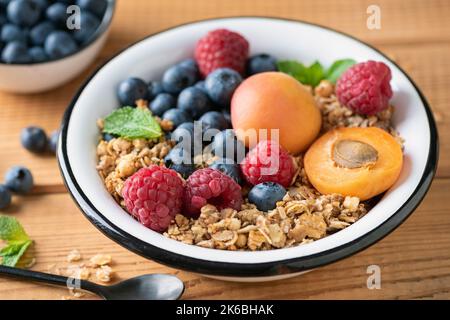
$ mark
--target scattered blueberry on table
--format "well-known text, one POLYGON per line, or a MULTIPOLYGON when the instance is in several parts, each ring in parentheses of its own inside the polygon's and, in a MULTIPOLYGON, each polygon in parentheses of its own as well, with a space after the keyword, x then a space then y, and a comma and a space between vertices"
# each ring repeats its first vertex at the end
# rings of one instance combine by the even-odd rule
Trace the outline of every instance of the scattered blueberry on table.
POLYGON ((39 63, 59 59, 77 52, 81 47, 90 41, 100 25, 107 8, 107 0, 76 0, 69 1, 61 0, 57 1, 37 0, 2 0, 0 4, 0 62, 10 64, 18 64, 39 63), (79 29, 72 30, 67 27, 67 22, 71 14, 66 12, 69 5, 78 5, 81 12, 79 29))
POLYGON ((5 209, 11 204, 11 200, 12 198, 11 193, 6 186, 0 184, 0 211, 1 209, 5 209))
POLYGON ((33 177, 30 171, 26 168, 22 166, 15 166, 8 171, 5 175, 5 186, 11 191, 20 194, 26 194, 30 192, 34 185, 33 177))
POLYGON ((35 153, 42 153, 46 151, 47 147, 48 140, 47 136, 45 132, 42 128, 33 126, 22 129, 21 136, 21 142, 23 147, 29 151, 35 153))

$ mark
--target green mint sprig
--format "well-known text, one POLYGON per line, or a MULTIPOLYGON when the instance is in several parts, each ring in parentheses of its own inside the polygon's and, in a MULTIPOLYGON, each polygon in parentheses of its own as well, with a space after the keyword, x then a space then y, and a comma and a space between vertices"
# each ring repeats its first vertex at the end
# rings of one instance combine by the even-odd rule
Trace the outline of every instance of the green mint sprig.
POLYGON ((4 216, 0 216, 0 239, 7 242, 5 247, 0 250, 1 264, 2 265, 13 267, 17 265, 18 262, 22 256, 31 244, 32 240, 30 239, 21 225, 15 218, 11 217, 4 216))
POLYGON ((333 63, 330 68, 326 69, 317 61, 309 66, 305 66, 305 65, 297 61, 292 60, 288 60, 280 61, 277 63, 279 71, 283 72, 292 76, 300 82, 306 85, 309 85, 313 87, 317 86, 320 82, 322 80, 326 79, 333 83, 336 83, 337 79, 350 67, 357 62, 352 59, 341 59, 343 60, 338 60, 333 63))
POLYGON ((148 109, 136 108, 126 106, 116 110, 104 119, 104 128, 102 132, 116 135, 124 138, 133 139, 152 139, 160 137, 162 134, 161 128, 148 109))

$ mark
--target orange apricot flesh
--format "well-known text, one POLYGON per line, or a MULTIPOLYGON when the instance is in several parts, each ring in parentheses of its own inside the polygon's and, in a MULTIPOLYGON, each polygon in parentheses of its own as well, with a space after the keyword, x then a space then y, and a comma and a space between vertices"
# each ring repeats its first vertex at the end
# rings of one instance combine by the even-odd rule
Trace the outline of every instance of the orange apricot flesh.
POLYGON ((398 179, 403 165, 403 155, 400 144, 387 132, 374 126, 369 128, 341 128, 332 130, 326 133, 314 142, 305 154, 304 163, 305 170, 309 180, 318 191, 324 194, 331 194, 335 193, 347 196, 354 196, 364 200, 369 199, 388 190, 398 179))
POLYGON ((322 120, 320 112, 311 93, 304 86, 291 76, 280 72, 265 72, 249 77, 239 86, 233 96, 231 104, 231 116, 232 124, 238 138, 251 148, 261 140, 278 140, 271 135, 271 129, 278 130, 280 143, 290 154, 297 154, 305 151, 318 135, 321 127, 322 120))

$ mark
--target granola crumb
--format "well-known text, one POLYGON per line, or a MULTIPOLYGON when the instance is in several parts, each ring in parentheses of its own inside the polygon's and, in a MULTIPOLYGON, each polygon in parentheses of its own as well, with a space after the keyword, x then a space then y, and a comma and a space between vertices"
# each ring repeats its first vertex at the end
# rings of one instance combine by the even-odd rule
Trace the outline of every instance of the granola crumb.
POLYGON ((98 254, 90 258, 90 262, 95 266, 104 266, 111 263, 112 259, 111 255, 107 254, 98 254))
POLYGON ((77 249, 73 249, 67 256, 67 262, 75 262, 80 260, 81 259, 81 255, 79 251, 77 249))
POLYGON ((112 268, 106 265, 102 265, 100 268, 96 269, 96 274, 95 272, 96 278, 97 280, 101 282, 106 283, 110 282, 113 274, 113 272, 112 268))

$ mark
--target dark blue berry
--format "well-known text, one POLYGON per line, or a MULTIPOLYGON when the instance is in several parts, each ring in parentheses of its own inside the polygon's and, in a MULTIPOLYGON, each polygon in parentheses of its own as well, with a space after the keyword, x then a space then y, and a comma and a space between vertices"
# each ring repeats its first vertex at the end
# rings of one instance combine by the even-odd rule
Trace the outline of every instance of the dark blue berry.
POLYGON ((209 167, 213 169, 220 171, 235 180, 237 183, 241 185, 243 183, 240 170, 240 166, 232 160, 228 159, 221 159, 216 161, 209 167))
POLYGON ((94 15, 89 12, 85 11, 84 10, 81 14, 80 21, 80 29, 74 31, 74 37, 77 41, 81 43, 85 43, 89 41, 98 28, 100 24, 100 20, 94 15))
POLYGON ((252 56, 247 63, 247 74, 250 76, 255 74, 264 72, 277 71, 277 60, 273 57, 267 54, 260 54, 258 55, 252 56))
POLYGON ((198 66, 197 62, 193 59, 187 59, 180 62, 179 65, 183 67, 190 68, 196 72, 198 72, 198 66))
POLYGON ((233 159, 236 163, 240 163, 245 157, 246 150, 244 145, 241 141, 237 139, 233 130, 232 129, 228 129, 220 132, 215 135, 213 141, 211 145, 211 149, 214 155, 223 158, 233 159))
POLYGON ((159 81, 150 81, 148 85, 148 95, 147 100, 151 101, 152 100, 159 94, 162 93, 164 93, 164 90, 161 82, 159 81))
POLYGON ((68 17, 67 10, 67 4, 62 3, 60 2, 56 2, 48 7, 46 10, 46 15, 47 19, 51 21, 60 27, 65 28, 66 26, 67 21, 68 17))
POLYGON ((0 0, 0 9, 2 9, 6 10, 6 9, 8 5, 12 0, 0 0))
POLYGON ((10 21, 17 25, 26 27, 30 27, 37 23, 40 17, 41 13, 41 9, 39 5, 33 1, 27 0, 13 0, 8 4, 7 9, 7 16, 10 21))
POLYGON ((237 72, 231 69, 227 68, 221 68, 217 69, 208 75, 205 81, 205 85, 209 96, 213 102, 217 105, 228 109, 230 105, 232 96, 236 89, 241 83, 242 79, 241 75, 237 72))
POLYGON ((154 115, 161 117, 162 117, 165 112, 172 108, 176 108, 176 100, 172 95, 165 93, 161 93, 156 96, 156 97, 150 104, 150 109, 154 115))
POLYGON ((45 41, 45 46, 44 46, 46 54, 52 59, 58 59, 69 55, 77 51, 78 46, 76 42, 71 36, 71 35, 66 32, 62 31, 53 31, 47 38, 45 41))
POLYGON ((211 110, 211 103, 206 93, 199 89, 194 87, 190 87, 183 90, 179 95, 178 100, 177 107, 189 113, 193 118, 193 119, 197 119, 201 116, 207 112, 211 110))
POLYGON ((31 173, 26 167, 16 166, 7 171, 5 178, 5 185, 10 191, 21 194, 26 194, 30 192, 33 187, 34 183, 33 181, 33 177, 31 173))
POLYGON ((227 129, 231 126, 222 113, 215 111, 210 111, 201 116, 199 120, 202 124, 203 131, 205 131, 209 129, 216 129, 220 131, 227 129))
POLYGON ((46 55, 45 50, 41 47, 33 47, 29 49, 28 53, 31 58, 33 62, 37 62, 37 63, 46 61, 48 60, 48 56, 46 55))
POLYGON ((255 204, 258 209, 266 212, 275 208, 277 202, 282 200, 286 193, 286 189, 282 186, 276 183, 272 182, 264 182, 253 187, 250 191, 248 195, 249 202, 255 204))
POLYGON ((231 115, 229 111, 227 110, 223 110, 222 113, 227 121, 231 124, 231 115))
POLYGON ((93 13, 99 17, 101 18, 104 14, 106 10, 107 6, 107 1, 105 0, 77 0, 76 3, 80 8, 87 10, 93 13))
POLYGON ((6 186, 2 185, 0 185, 0 210, 6 209, 11 203, 11 201, 12 197, 10 192, 6 186))
POLYGON ((144 99, 148 96, 148 90, 147 85, 142 79, 132 77, 125 80, 120 83, 117 92, 119 100, 122 106, 135 106, 137 100, 144 99))
POLYGON ((170 109, 163 114, 162 118, 166 120, 168 120, 172 122, 174 126, 174 128, 178 127, 179 125, 185 122, 189 122, 193 120, 192 119, 190 115, 186 112, 180 109, 174 108, 170 109))
POLYGON ((2 13, 0 13, 0 27, 1 27, 7 23, 7 20, 6 15, 5 15, 2 13))
POLYGON ((19 27, 13 24, 6 24, 2 27, 0 36, 0 40, 6 43, 8 42, 17 41, 21 42, 26 43, 27 39, 27 32, 19 27))
POLYGON ((165 92, 176 94, 180 93, 184 89, 191 86, 196 82, 197 78, 196 72, 192 68, 180 66, 181 65, 175 65, 168 69, 164 74, 162 80, 162 84, 165 92))
POLYGON ((49 5, 49 1, 47 0, 31 0, 37 4, 41 11, 45 10, 49 5))
POLYGON ((60 133, 60 132, 61 131, 57 130, 52 133, 48 142, 48 147, 49 151, 55 154, 57 153, 57 149, 60 133))
POLYGON ((47 136, 45 132, 42 128, 32 126, 22 129, 21 136, 21 142, 23 147, 29 151, 35 153, 44 153, 47 149, 47 144, 48 140, 47 136))
POLYGON ((45 21, 38 24, 31 29, 30 34, 30 39, 33 45, 40 46, 42 46, 44 43, 49 34, 55 30, 55 27, 53 23, 49 21, 45 21))
POLYGON ((2 54, 2 60, 7 63, 20 64, 29 63, 32 61, 31 58, 28 53, 28 48, 23 42, 15 41, 7 44, 5 48, 3 49, 2 54))
POLYGON ((164 162, 165 166, 170 168, 172 165, 179 164, 184 164, 188 165, 193 163, 191 150, 189 149, 184 148, 180 147, 174 147, 164 159, 164 162))
POLYGON ((102 135, 102 139, 107 142, 108 142, 116 138, 114 135, 107 133, 103 133, 102 135))
POLYGON ((187 164, 181 163, 183 164, 172 164, 170 167, 170 169, 174 170, 180 174, 184 179, 187 179, 191 174, 195 172, 196 169, 194 164, 187 164))
POLYGON ((193 122, 185 122, 178 126, 171 134, 170 139, 178 143, 177 147, 178 146, 185 148, 191 148, 192 154, 198 154, 202 152, 202 132, 200 127, 196 129, 193 122))
POLYGON ((204 82, 203 80, 198 82, 193 86, 201 90, 206 93, 207 93, 206 87, 205 84, 205 80, 204 82))

